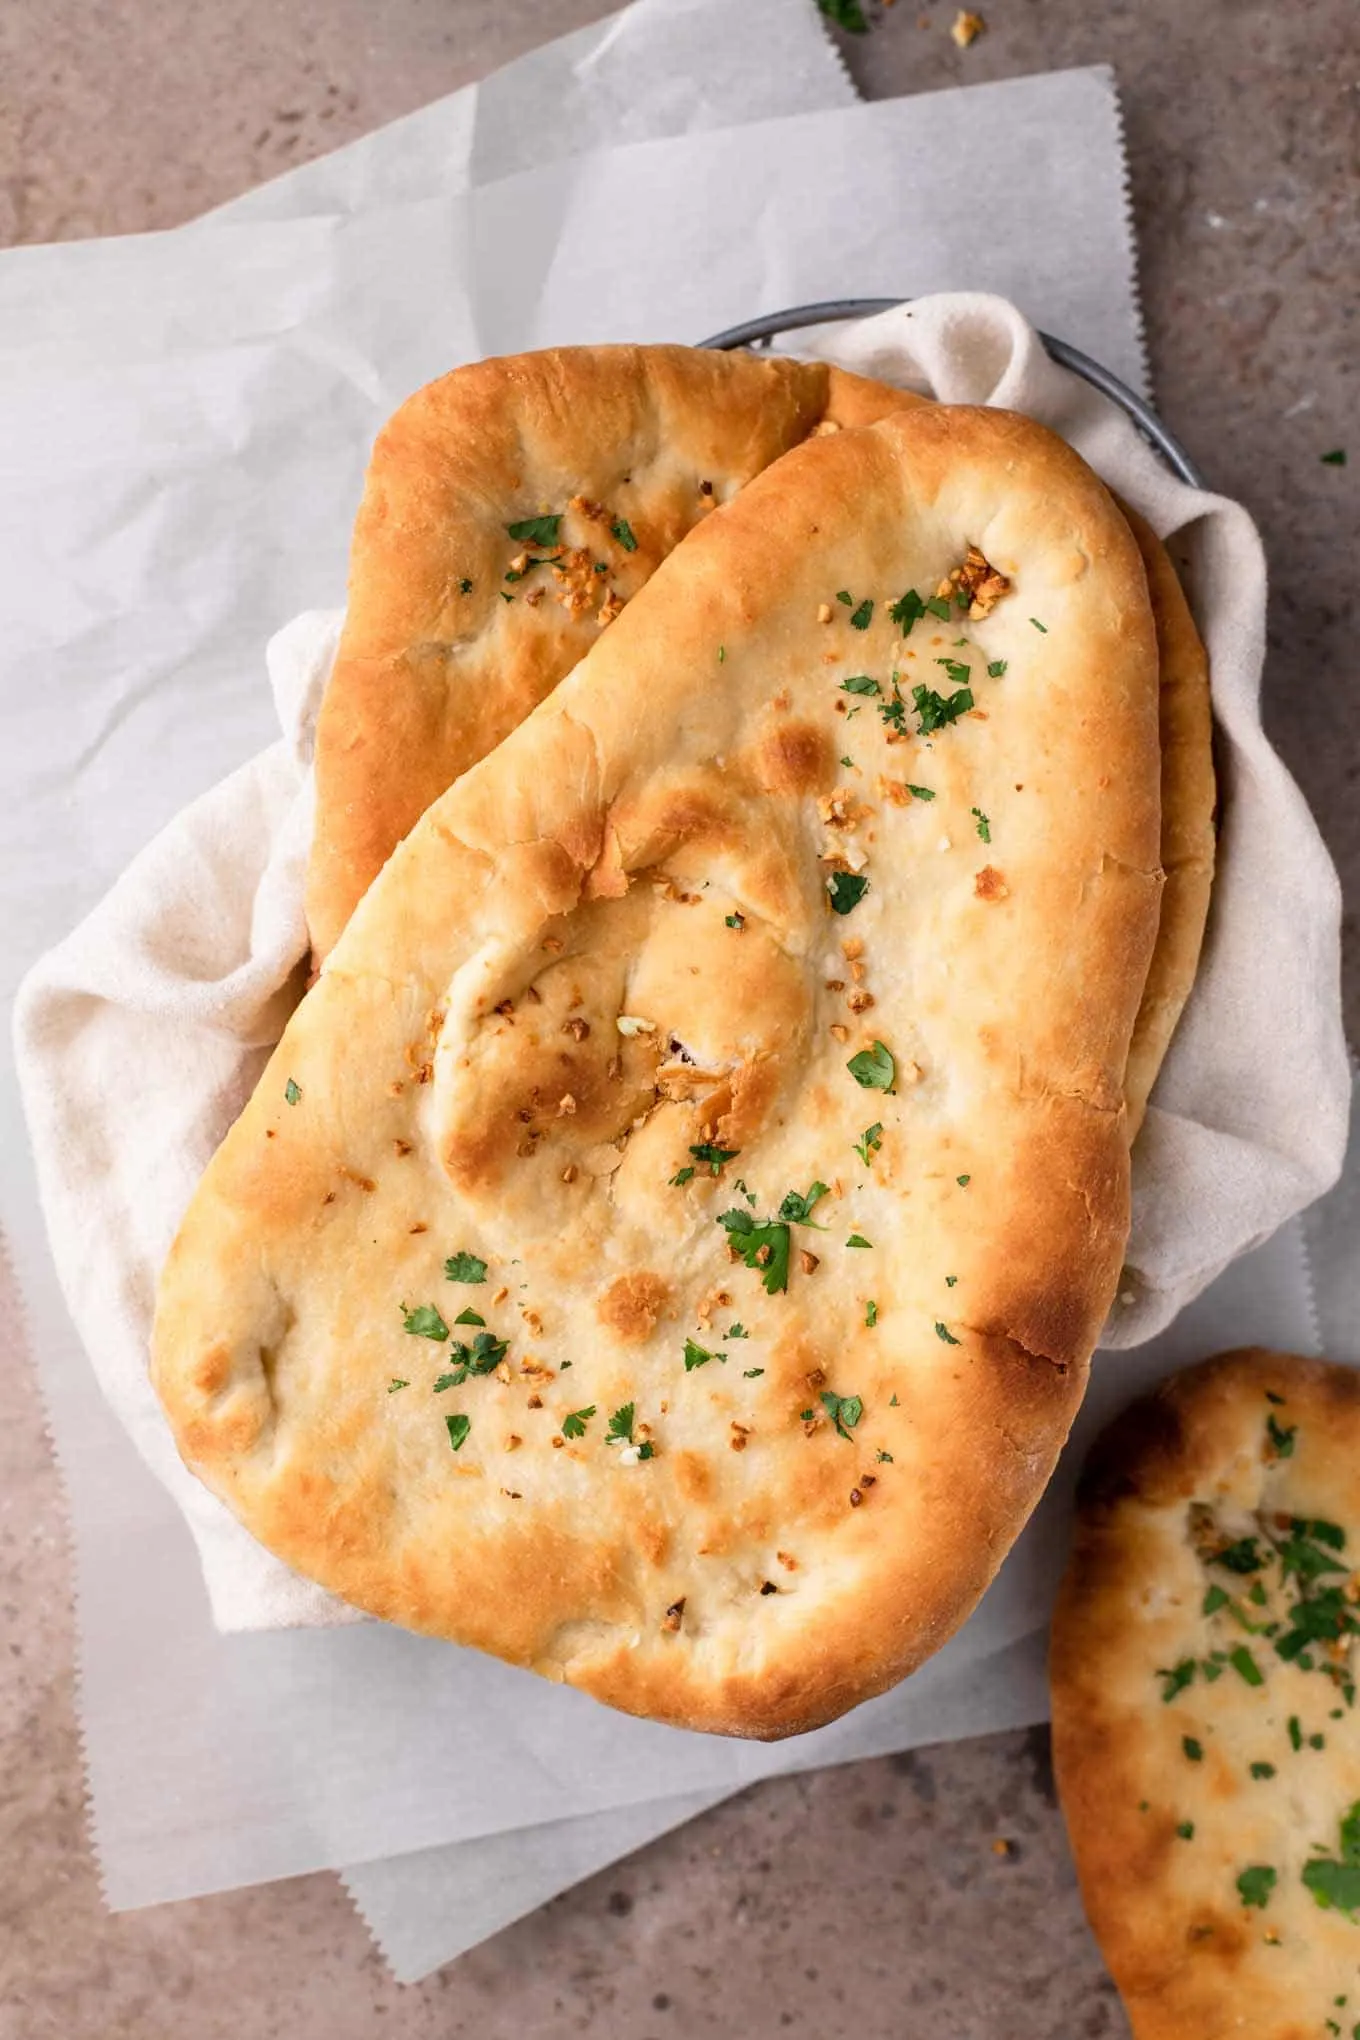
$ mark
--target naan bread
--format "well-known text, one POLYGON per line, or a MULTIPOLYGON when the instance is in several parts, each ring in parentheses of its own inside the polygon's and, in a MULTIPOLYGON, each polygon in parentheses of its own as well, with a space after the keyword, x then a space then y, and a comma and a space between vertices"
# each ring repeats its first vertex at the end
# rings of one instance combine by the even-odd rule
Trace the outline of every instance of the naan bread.
POLYGON ((1162 763, 1161 862, 1166 875, 1156 946, 1134 1032, 1126 1080, 1129 1138, 1136 1137, 1156 1078, 1195 979, 1208 915, 1215 860, 1216 786, 1212 747, 1212 710, 1207 656, 1169 554, 1146 521, 1128 506, 1120 504, 1142 553, 1158 640, 1162 763))
POLYGON ((1073 1553, 1055 1617, 1052 1657, 1054 1760, 1088 1913, 1139 2040, 1308 2040, 1360 2031, 1360 1757, 1354 1704, 1360 1604, 1360 1375, 1348 1368, 1250 1349, 1183 1372, 1127 1411, 1100 1440, 1084 1480, 1073 1553))
POLYGON ((316 958, 323 958, 398 841, 453 780, 497 745, 571 669, 684 535, 775 459, 816 429, 861 424, 924 400, 826 366, 669 346, 550 349, 463 366, 417 392, 393 415, 375 445, 353 538, 347 619, 319 719, 315 751, 316 821, 307 882, 307 915, 316 958))
POLYGON ((430 807, 369 890, 196 1193, 160 1285, 153 1374, 185 1458, 267 1546, 359 1607, 565 1679, 618 1706, 696 1728, 772 1737, 811 1728, 901 1678, 948 1638, 984 1590, 1044 1486, 1083 1390, 1090 1352, 1116 1283, 1129 1222, 1124 1068, 1156 929, 1160 888, 1157 652, 1143 568, 1126 523, 1078 456, 1033 422, 998 411, 923 407, 799 446, 687 538, 550 699, 430 807))

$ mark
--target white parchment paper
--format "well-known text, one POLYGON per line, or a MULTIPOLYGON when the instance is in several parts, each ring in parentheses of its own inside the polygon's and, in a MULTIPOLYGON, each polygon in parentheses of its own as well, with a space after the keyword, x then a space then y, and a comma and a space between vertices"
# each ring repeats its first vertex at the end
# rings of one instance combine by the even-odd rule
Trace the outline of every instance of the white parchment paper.
MULTIPOLYGON (((596 337, 694 337, 770 304, 844 293, 912 293, 957 280, 963 230, 983 207, 993 231, 968 240, 968 281, 1011 296, 1136 382, 1143 374, 1114 96, 1107 72, 1082 72, 779 122, 750 134, 632 145, 624 154, 567 161, 548 194, 530 172, 464 194, 329 217, 214 224, 175 238, 14 253, 0 263, 0 600, 10 781, 0 820, 8 976, 71 924, 166 817, 266 739, 269 712, 258 685, 258 646, 285 614, 336 598, 364 452, 380 419, 412 386, 456 360, 497 347, 596 337)), ((0 1189, 72 1502, 81 1600, 83 1700, 97 1836, 110 1899, 126 1906, 420 1848, 678 1791, 724 1791, 770 1769, 935 1738, 952 1711, 953 1680, 1017 1640, 1001 1593, 926 1675, 831 1730, 776 1752, 705 1741, 619 1718, 512 1671, 378 1627, 222 1640, 210 1629, 187 1533, 99 1400, 50 1284, 9 1083, 0 1096, 0 1189), (444 1782, 447 1723, 494 1720, 503 1734, 455 1793, 444 1782)), ((1272 1245, 1284 1293, 1294 1276, 1286 1237, 1272 1245)))

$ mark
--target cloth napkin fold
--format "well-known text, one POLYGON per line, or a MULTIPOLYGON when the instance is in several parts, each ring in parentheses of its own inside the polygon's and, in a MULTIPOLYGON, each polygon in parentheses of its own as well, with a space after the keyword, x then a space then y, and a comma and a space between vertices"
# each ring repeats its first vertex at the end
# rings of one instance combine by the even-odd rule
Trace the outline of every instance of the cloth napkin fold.
MULTIPOLYGON (((18 1066, 54 1260, 72 1316, 105 1391, 147 1462, 176 1497, 196 1540, 217 1626, 231 1631, 354 1619, 348 1610, 266 1554, 180 1464, 147 1379, 146 1359, 156 1274, 197 1177, 249 1091, 303 984, 302 876, 311 818, 310 750, 316 709, 334 653, 340 617, 311 613, 280 631, 266 653, 283 739, 195 803, 141 853, 102 904, 28 975, 15 1011, 18 1066)), ((1151 1337, 1235 1257, 1257 1244, 1336 1180, 1344 1150, 1350 1088, 1339 998, 1339 884, 1311 815, 1260 726, 1266 575, 1258 536, 1242 508, 1172 479, 1127 419, 1082 381, 1051 363, 1024 317, 998 298, 951 293, 823 334, 815 351, 855 369, 956 402, 996 403, 1027 412, 1061 432, 1171 542, 1210 652, 1217 726, 1222 820, 1218 879, 1200 973, 1134 1151, 1134 1217, 1126 1283, 1103 1343, 1125 1347, 1151 1337)))

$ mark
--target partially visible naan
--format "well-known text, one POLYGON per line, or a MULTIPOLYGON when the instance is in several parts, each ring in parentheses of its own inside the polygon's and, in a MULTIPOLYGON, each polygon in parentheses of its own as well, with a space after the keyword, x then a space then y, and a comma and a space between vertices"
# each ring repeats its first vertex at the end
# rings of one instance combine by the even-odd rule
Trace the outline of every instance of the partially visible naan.
POLYGON ((408 829, 452 781, 498 744, 571 669, 684 535, 780 455, 815 431, 862 424, 923 400, 823 365, 671 346, 563 348, 484 361, 454 371, 413 395, 384 427, 374 449, 353 539, 348 613, 316 736, 316 821, 306 891, 314 956, 324 959, 364 891, 408 829))

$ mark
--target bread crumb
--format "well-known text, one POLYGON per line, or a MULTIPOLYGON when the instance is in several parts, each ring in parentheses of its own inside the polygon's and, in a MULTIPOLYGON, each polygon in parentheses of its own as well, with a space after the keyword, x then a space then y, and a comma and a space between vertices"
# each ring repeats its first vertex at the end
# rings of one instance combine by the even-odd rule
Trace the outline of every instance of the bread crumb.
POLYGON ((960 8, 950 30, 951 37, 959 48, 967 48, 986 30, 985 19, 975 12, 960 8))
POLYGON ((832 620, 833 610, 829 603, 823 602, 818 607, 816 614, 816 619, 819 624, 827 624, 832 620))

